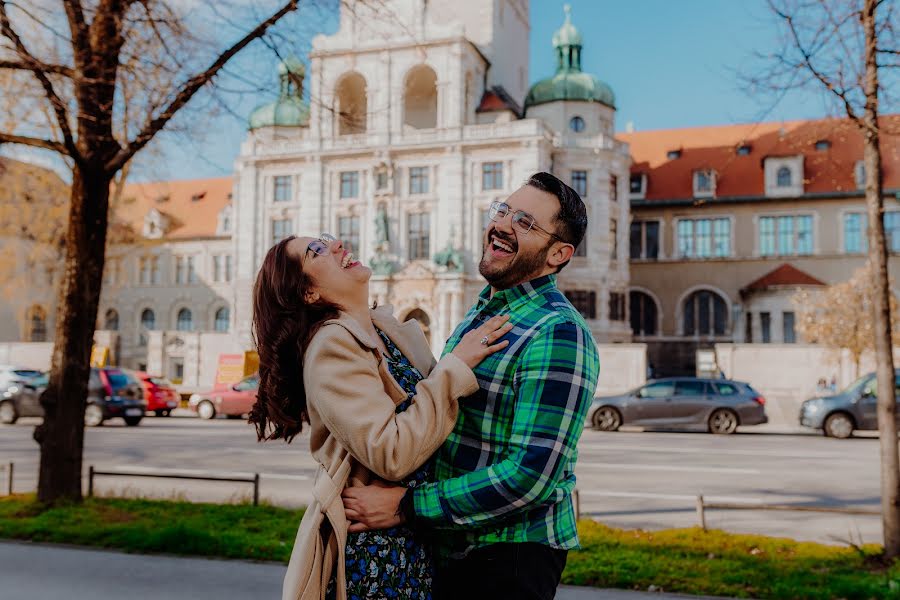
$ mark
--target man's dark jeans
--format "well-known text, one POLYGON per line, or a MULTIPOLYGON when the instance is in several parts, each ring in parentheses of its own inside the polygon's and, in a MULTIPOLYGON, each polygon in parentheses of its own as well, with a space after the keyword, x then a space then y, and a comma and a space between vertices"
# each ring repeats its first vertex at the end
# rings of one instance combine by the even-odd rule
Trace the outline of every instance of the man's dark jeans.
POLYGON ((540 543, 501 543, 473 550, 465 558, 448 560, 449 564, 439 565, 436 573, 434 594, 435 600, 553 600, 567 557, 567 551, 555 549, 540 543))

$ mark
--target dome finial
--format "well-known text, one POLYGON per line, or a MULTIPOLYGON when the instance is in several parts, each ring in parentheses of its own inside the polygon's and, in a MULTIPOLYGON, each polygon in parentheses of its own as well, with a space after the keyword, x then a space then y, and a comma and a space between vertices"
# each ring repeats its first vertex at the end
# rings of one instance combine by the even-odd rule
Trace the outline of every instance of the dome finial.
POLYGON ((564 5, 565 21, 566 24, 571 24, 571 5, 567 3, 567 4, 564 5))

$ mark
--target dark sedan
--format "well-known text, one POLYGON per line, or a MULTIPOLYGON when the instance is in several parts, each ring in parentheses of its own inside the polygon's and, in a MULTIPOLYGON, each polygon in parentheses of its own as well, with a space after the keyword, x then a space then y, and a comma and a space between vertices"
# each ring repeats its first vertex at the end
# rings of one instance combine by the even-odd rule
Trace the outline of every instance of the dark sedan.
POLYGON ((616 431, 621 425, 634 425, 649 428, 703 427, 712 434, 732 434, 739 425, 754 425, 767 423, 768 419, 764 408, 766 399, 748 384, 729 380, 680 377, 654 380, 641 387, 622 395, 595 398, 588 414, 588 424, 595 429, 606 431, 616 431))
MULTIPOLYGON (((877 430, 877 391, 876 374, 870 373, 861 377, 844 390, 834 395, 806 400, 801 406, 799 419, 802 426, 823 430, 826 436, 842 439, 850 437, 854 430, 877 430)), ((895 387, 898 399, 900 397, 900 369, 895 374, 895 387)))

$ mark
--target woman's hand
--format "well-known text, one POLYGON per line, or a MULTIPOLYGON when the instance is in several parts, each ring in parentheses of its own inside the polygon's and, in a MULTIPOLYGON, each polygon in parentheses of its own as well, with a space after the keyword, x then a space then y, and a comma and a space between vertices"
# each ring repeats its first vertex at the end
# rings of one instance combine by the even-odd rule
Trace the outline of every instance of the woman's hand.
POLYGON ((498 343, 494 343, 512 329, 513 325, 509 321, 509 315, 499 315, 493 317, 480 326, 470 331, 463 336, 458 344, 451 352, 473 369, 486 357, 504 348, 509 344, 509 340, 503 340, 498 343))

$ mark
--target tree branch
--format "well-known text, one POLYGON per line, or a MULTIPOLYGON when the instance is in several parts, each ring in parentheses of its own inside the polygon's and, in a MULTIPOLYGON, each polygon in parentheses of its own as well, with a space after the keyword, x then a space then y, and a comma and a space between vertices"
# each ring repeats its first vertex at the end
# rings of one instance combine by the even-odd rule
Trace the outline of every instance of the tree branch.
POLYGON ((59 127, 63 134, 65 153, 75 160, 80 162, 81 158, 73 138, 68 118, 68 112, 65 104, 57 94, 45 72, 40 70, 40 63, 26 48, 16 32, 12 28, 6 9, 7 0, 0 0, 0 33, 14 44, 17 54, 30 67, 29 69, 39 81, 44 89, 46 95, 53 107, 59 127))
POLYGON ((67 77, 74 78, 74 69, 65 65, 59 65, 40 62, 29 64, 23 61, 0 60, 0 69, 21 70, 34 72, 36 68, 45 73, 50 73, 67 77))
POLYGON ((107 172, 114 172, 120 168, 137 152, 146 145, 199 90, 214 78, 229 60, 250 43, 264 35, 266 31, 286 14, 297 9, 299 0, 288 0, 285 5, 224 52, 204 71, 190 78, 183 86, 172 101, 159 115, 148 122, 134 140, 117 153, 106 165, 107 172))
POLYGON ((61 143, 55 141, 16 135, 0 132, 0 145, 6 143, 30 146, 43 149, 48 149, 63 154, 67 153, 66 147, 61 143))

